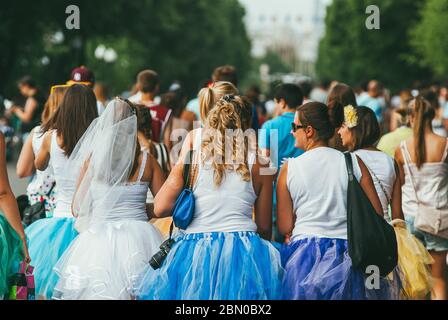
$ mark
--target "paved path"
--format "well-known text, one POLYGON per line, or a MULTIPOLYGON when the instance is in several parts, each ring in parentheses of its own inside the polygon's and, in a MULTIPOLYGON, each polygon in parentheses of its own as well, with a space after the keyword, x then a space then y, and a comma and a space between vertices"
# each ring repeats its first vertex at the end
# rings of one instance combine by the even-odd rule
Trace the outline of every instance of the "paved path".
POLYGON ((16 174, 16 162, 11 162, 7 164, 8 177, 15 197, 26 193, 26 189, 28 184, 29 178, 19 179, 16 174))

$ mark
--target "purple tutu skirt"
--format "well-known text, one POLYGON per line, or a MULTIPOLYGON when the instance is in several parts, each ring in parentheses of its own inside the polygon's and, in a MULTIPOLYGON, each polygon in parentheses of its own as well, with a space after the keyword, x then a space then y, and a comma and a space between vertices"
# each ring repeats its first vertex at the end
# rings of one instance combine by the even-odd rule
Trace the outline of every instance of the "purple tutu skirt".
POLYGON ((401 286, 398 271, 394 271, 387 277, 378 276, 375 280, 372 276, 352 267, 352 263, 348 251, 348 240, 311 237, 297 240, 283 246, 281 250, 282 265, 285 269, 285 275, 283 281, 283 298, 289 300, 399 300, 401 286))

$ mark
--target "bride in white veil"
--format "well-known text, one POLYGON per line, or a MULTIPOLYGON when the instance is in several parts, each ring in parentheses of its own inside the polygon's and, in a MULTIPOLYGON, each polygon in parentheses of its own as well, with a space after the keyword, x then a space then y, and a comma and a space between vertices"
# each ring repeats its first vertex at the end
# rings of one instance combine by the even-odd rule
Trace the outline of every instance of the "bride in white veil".
POLYGON ((54 292, 53 299, 131 299, 136 281, 147 265, 152 255, 157 252, 163 239, 159 231, 149 223, 145 208, 148 186, 155 195, 163 183, 163 174, 156 160, 148 153, 140 150, 137 138, 137 109, 128 101, 117 98, 109 103, 104 113, 94 121, 78 143, 69 160, 66 170, 68 175, 82 168, 72 206, 73 213, 77 220, 75 225, 80 234, 60 259, 55 268, 60 278, 54 292))

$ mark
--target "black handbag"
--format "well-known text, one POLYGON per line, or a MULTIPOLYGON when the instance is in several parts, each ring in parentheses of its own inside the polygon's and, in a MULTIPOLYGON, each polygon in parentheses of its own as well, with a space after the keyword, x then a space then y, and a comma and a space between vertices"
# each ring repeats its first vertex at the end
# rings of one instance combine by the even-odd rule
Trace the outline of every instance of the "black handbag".
MULTIPOLYGON (((36 221, 40 219, 46 218, 46 211, 45 207, 46 201, 44 198, 44 200, 36 203, 25 208, 23 213, 23 217, 22 221, 25 226, 28 226, 36 221)), ((55 186, 55 181, 52 185, 52 186, 46 195, 47 199, 49 197, 51 193, 55 186)))
POLYGON ((348 245, 349 255, 352 261, 352 267, 360 269, 364 273, 368 266, 378 266, 381 276, 386 276, 397 267, 398 257, 397 242, 395 232, 393 228, 384 218, 377 214, 373 206, 359 183, 354 176, 353 169, 352 158, 350 153, 345 153, 345 159, 348 173, 347 210, 348 245))

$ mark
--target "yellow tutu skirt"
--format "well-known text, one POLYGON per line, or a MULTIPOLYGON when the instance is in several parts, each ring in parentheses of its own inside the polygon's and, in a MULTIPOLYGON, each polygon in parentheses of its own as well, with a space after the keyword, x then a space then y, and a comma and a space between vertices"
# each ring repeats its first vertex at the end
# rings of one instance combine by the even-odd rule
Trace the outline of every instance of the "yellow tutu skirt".
POLYGON ((432 288, 433 281, 431 275, 430 265, 434 263, 433 259, 421 242, 407 230, 405 221, 399 219, 392 221, 396 235, 398 247, 398 265, 402 275, 402 282, 403 287, 402 296, 403 299, 425 299, 430 292, 432 288))

